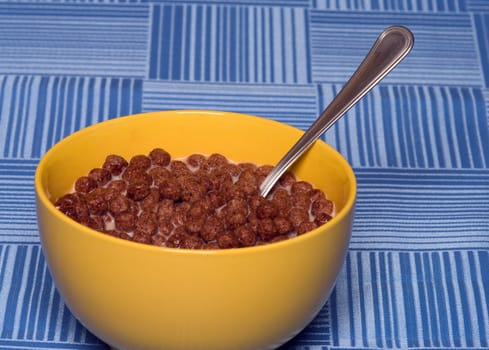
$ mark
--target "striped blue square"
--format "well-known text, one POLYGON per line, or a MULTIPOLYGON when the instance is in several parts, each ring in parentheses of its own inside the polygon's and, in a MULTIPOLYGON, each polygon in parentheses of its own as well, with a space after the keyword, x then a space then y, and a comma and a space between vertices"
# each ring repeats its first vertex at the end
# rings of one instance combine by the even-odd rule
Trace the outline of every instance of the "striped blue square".
POLYGON ((185 5, 168 4, 152 6, 150 56, 148 78, 153 79, 198 82, 238 82, 261 83, 307 83, 311 81, 310 68, 310 58, 307 39, 308 18, 306 9, 291 7, 230 6, 222 5, 185 5))

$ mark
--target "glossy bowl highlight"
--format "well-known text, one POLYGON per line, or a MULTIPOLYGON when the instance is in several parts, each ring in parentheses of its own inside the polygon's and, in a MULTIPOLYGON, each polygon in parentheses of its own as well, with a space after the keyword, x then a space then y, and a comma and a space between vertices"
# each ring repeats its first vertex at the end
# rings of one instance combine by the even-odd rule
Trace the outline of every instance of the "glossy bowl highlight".
POLYGON ((291 168, 298 178, 310 182, 325 192, 335 202, 337 214, 329 223, 293 239, 256 247, 215 250, 192 250, 164 248, 127 241, 100 233, 75 222, 58 211, 53 204, 54 200, 70 190, 77 177, 100 165, 108 154, 116 153, 128 158, 160 146, 177 158, 196 153, 210 154, 219 152, 234 161, 274 165, 303 132, 280 123, 262 118, 227 112, 201 111, 169 111, 147 113, 114 119, 91 126, 69 136, 51 148, 40 161, 35 177, 39 229, 43 250, 54 281, 67 306, 83 325, 103 341, 118 349, 263 349, 277 347, 296 335, 314 318, 328 298, 344 260, 350 239, 356 190, 356 183, 353 171, 341 155, 320 140, 291 168))

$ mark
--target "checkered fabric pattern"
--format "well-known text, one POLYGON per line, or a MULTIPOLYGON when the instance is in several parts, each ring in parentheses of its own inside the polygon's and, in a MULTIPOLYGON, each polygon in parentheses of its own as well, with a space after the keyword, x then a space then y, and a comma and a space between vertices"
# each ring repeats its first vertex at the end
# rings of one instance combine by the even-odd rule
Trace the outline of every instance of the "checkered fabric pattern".
POLYGON ((0 349, 108 349, 107 345, 86 330, 72 315, 53 285, 40 245, 36 220, 33 178, 38 161, 47 149, 70 133, 100 121, 146 111, 182 109, 207 109, 241 112, 273 119, 304 129, 318 116, 358 65, 379 33, 387 26, 399 24, 409 27, 417 38, 413 51, 399 66, 326 134, 323 138, 345 156, 353 166, 358 178, 358 200, 350 250, 333 294, 312 323, 281 349, 489 349, 489 1, 483 0, 194 0, 190 1, 120 0, 0 0, 0 349))

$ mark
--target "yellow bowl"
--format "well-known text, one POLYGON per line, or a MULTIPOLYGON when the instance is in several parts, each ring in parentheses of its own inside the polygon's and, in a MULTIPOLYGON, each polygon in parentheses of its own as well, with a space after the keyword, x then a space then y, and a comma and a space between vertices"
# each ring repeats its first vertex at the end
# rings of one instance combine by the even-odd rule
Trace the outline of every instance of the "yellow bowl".
POLYGON ((55 284, 70 310, 81 323, 103 341, 119 349, 261 349, 277 347, 299 333, 318 313, 328 298, 343 263, 350 239, 356 190, 355 174, 342 156, 322 141, 318 141, 295 165, 293 170, 298 177, 325 191, 336 204, 337 216, 326 224, 308 233, 292 239, 267 245, 247 248, 216 250, 191 250, 164 248, 127 241, 99 233, 71 220, 56 209, 52 202, 71 188, 76 178, 101 165, 108 154, 115 153, 128 157, 147 152, 156 147, 164 148, 176 157, 197 153, 209 154, 218 152, 235 161, 274 165, 303 132, 290 126, 262 118, 232 113, 208 111, 169 111, 148 113, 114 119, 88 127, 69 136, 50 149, 40 161, 35 177, 39 229, 43 250, 55 284))

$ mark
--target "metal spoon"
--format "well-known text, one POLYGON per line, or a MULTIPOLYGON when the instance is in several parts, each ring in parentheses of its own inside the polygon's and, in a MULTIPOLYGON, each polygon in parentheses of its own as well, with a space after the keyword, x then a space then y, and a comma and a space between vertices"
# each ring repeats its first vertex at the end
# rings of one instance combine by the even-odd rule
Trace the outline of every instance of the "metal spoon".
POLYGON ((276 165, 260 186, 260 194, 265 198, 282 175, 316 140, 338 120, 398 64, 410 51, 414 43, 414 36, 408 28, 401 26, 393 26, 385 29, 379 36, 366 56, 352 76, 329 105, 297 142, 276 165))

